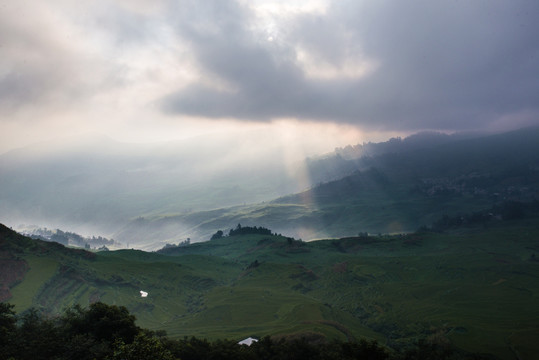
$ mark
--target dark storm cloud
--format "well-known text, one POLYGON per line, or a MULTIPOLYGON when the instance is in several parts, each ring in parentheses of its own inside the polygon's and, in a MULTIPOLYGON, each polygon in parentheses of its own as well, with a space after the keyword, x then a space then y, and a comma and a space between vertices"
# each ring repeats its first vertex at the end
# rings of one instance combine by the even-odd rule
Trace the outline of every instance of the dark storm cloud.
POLYGON ((422 1, 411 4, 401 2, 382 5, 369 2, 352 10, 348 7, 340 10, 364 51, 382 62, 381 70, 365 83, 365 94, 370 88, 385 93, 381 98, 394 106, 396 111, 387 113, 388 122, 402 114, 403 120, 425 126, 450 128, 481 125, 500 115, 530 108, 537 108, 536 96, 539 92, 539 82, 533 80, 539 73, 539 42, 535 35, 539 29, 535 17, 539 10, 537 3, 530 1, 486 1, 464 2, 435 2, 422 1), (358 21, 353 17, 357 14, 363 21, 358 21))
POLYGON ((249 20, 249 13, 232 2, 224 1, 214 1, 212 6, 203 5, 198 2, 186 2, 183 8, 179 9, 178 29, 183 36, 189 40, 198 64, 202 67, 203 71, 231 88, 218 90, 212 88, 208 85, 194 84, 171 96, 166 102, 167 110, 213 117, 227 116, 250 119, 256 112, 261 119, 274 116, 275 112, 283 114, 287 112, 274 107, 276 103, 293 102, 289 94, 295 91, 302 92, 302 75, 291 59, 282 53, 273 53, 257 41, 247 27, 249 20), (286 85, 286 96, 282 86, 286 85))
POLYGON ((225 89, 215 89, 207 85, 193 84, 166 99, 166 109, 170 111, 210 117, 231 117, 249 120, 264 120, 276 117, 293 116, 302 117, 306 114, 313 116, 326 109, 328 104, 315 111, 316 104, 325 100, 329 87, 343 87, 344 84, 308 82, 301 70, 295 62, 294 51, 288 46, 273 46, 262 36, 252 33, 248 28, 251 13, 231 2, 218 1, 211 9, 201 9, 198 4, 191 3, 181 14, 186 16, 178 20, 180 33, 190 41, 197 60, 204 70, 225 84, 225 89))
POLYGON ((538 1, 517 1, 431 2, 341 1, 333 3, 324 14, 297 14, 277 19, 281 30, 280 37, 273 42, 266 41, 260 28, 256 28, 253 11, 231 1, 196 2, 185 1, 171 11, 179 35, 190 43, 193 54, 203 73, 220 85, 215 87, 207 81, 191 84, 168 96, 163 105, 166 112, 217 118, 225 117, 256 121, 284 117, 358 124, 366 128, 399 130, 429 128, 452 129, 477 128, 485 126, 501 117, 511 120, 511 115, 525 111, 539 114, 538 94, 539 90, 539 22, 535 21, 539 10, 538 1), (374 71, 362 77, 340 76, 316 78, 309 75, 296 56, 298 49, 304 49, 317 61, 322 61, 338 68, 351 61, 369 61, 377 65, 374 71))

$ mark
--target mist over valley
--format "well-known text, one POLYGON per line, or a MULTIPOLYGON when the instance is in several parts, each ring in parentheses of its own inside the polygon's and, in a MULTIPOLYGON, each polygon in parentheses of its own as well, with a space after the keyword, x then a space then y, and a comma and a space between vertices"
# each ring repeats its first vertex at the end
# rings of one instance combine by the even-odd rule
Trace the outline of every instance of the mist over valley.
POLYGON ((217 230, 227 230, 239 223, 263 226, 306 240, 355 235, 359 232, 377 233, 407 233, 428 225, 445 215, 451 216, 485 209, 505 200, 530 201, 537 197, 538 132, 535 127, 497 135, 424 133, 404 138, 393 138, 385 142, 340 147, 331 152, 303 158, 299 156, 283 161, 285 155, 280 147, 260 147, 248 141, 238 145, 237 139, 203 137, 184 142, 143 145, 119 143, 104 137, 92 137, 56 143, 56 150, 44 152, 37 146, 12 151, 1 156, 2 165, 0 214, 7 224, 16 227, 22 224, 31 224, 113 238, 124 246, 156 250, 166 243, 177 243, 189 238, 192 242, 205 241, 217 230), (246 146, 253 147, 253 151, 243 152, 246 146))

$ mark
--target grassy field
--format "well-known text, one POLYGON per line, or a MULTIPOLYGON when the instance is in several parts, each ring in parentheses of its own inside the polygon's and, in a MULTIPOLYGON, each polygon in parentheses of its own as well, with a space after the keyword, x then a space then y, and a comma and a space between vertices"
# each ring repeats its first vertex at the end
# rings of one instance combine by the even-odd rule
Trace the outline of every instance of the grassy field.
POLYGON ((194 336, 212 339, 224 338, 241 339, 250 336, 306 336, 312 339, 331 338, 346 340, 369 338, 393 348, 400 348, 420 339, 443 345, 452 344, 466 351, 494 354, 502 359, 534 359, 539 349, 536 340, 539 336, 539 263, 535 257, 539 252, 539 223, 532 218, 480 227, 457 229, 443 233, 419 233, 404 235, 367 236, 309 242, 294 241, 281 236, 247 235, 228 237, 171 249, 165 254, 128 250, 102 252, 90 257, 54 249, 48 251, 22 250, 16 255, 28 261, 29 269, 23 281, 13 287, 11 300, 19 312, 33 305, 54 314, 75 303, 85 305, 97 301, 126 306, 137 317, 139 326, 166 331, 172 337, 194 336), (148 297, 142 299, 139 290, 148 291, 148 297))

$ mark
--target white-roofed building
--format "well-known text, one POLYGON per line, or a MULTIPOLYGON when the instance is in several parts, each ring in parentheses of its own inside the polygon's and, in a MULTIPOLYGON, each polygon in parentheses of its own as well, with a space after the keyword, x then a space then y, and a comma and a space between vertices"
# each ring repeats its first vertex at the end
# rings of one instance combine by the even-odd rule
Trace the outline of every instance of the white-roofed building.
POLYGON ((252 338, 253 337, 249 337, 245 339, 239 342, 238 341, 238 345, 245 345, 250 346, 252 343, 257 342, 258 342, 258 339, 252 338))

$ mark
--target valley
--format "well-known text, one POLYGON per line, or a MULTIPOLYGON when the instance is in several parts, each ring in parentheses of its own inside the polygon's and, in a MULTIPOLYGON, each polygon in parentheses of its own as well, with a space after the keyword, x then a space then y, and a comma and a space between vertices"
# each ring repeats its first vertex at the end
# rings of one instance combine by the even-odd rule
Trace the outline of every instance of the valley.
POLYGON ((5 0, 0 9, 0 360, 45 360, 535 360, 539 358, 539 104, 539 1, 398 1, 338 0, 86 1, 5 0))
POLYGON ((437 135, 424 135, 421 142, 393 139, 377 145, 381 148, 373 155, 365 154, 358 158, 343 158, 338 152, 307 161, 310 179, 319 179, 311 183, 309 188, 293 194, 286 194, 266 202, 215 208, 210 210, 160 214, 141 215, 117 230, 113 237, 124 244, 128 242, 148 250, 155 250, 167 243, 177 243, 188 238, 194 241, 205 241, 218 229, 241 223, 256 224, 293 237, 307 240, 349 236, 362 232, 376 234, 413 232, 422 226, 427 226, 444 216, 455 216, 486 209, 505 201, 529 201, 539 198, 539 127, 494 135, 436 142, 437 135), (148 239, 155 241, 152 245, 148 239))

